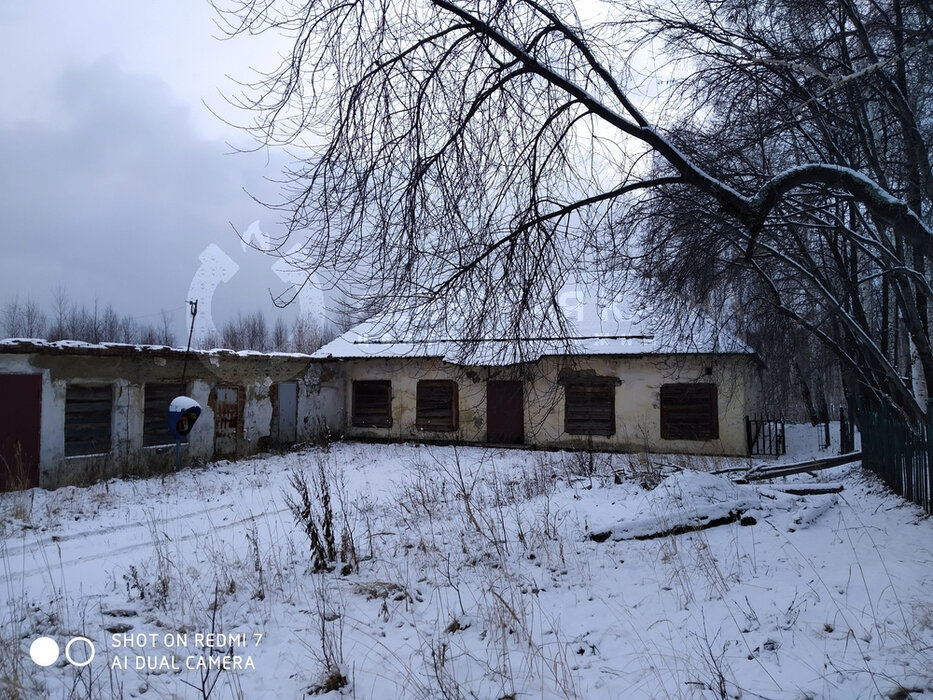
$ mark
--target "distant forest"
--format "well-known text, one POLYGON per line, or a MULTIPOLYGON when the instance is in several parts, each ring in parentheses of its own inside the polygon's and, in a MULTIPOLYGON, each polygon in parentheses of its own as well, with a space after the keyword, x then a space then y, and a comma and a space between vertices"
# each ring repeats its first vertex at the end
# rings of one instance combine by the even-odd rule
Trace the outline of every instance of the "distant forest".
MULTIPOLYGON (((33 299, 14 297, 0 307, 0 338, 38 338, 52 341, 71 340, 93 343, 113 342, 118 343, 181 346, 186 345, 187 337, 179 338, 174 330, 171 314, 164 309, 154 321, 145 322, 131 316, 119 314, 111 304, 89 306, 72 303, 67 292, 59 290, 50 307, 45 309, 33 299)), ((300 317, 290 324, 281 316, 271 325, 260 309, 249 313, 241 313, 221 326, 217 337, 209 337, 192 346, 203 349, 220 348, 269 352, 313 352, 338 334, 338 328, 307 317, 300 317)))

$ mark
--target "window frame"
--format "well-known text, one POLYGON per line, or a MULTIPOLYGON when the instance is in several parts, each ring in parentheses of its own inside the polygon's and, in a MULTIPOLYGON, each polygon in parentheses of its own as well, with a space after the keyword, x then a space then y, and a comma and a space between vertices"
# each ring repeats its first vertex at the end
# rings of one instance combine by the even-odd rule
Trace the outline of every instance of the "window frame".
POLYGON ((459 387, 455 380, 419 380, 416 389, 416 429, 425 432, 456 432, 459 428, 459 387), (447 405, 446 411, 426 405, 430 402, 442 407, 447 405), (429 396, 428 392, 436 392, 434 396, 429 396), (439 415, 431 416, 436 410, 439 415), (438 397, 441 392, 448 394, 438 397))
POLYGON ((719 439, 718 387, 715 383, 703 382, 701 383, 672 383, 661 385, 659 393, 660 431, 662 439, 673 440, 707 441, 719 439))
POLYGON ((352 380, 352 389, 351 424, 354 427, 375 428, 389 428, 393 426, 392 409, 392 384, 390 380, 352 380), (361 414, 360 409, 364 400, 371 401, 370 410, 361 414), (376 405, 377 399, 382 401, 381 410, 376 410, 381 407, 376 405), (378 392, 384 394, 381 399, 377 396, 378 392), (363 396, 364 393, 369 393, 369 396, 363 396))
POLYGON ((113 445, 114 384, 91 384, 69 383, 66 388, 63 432, 64 436, 64 453, 66 457, 77 457, 111 453, 113 445), (95 415, 94 404, 101 405, 106 403, 106 418, 102 413, 95 415), (85 434, 89 427, 95 433, 89 437, 85 434), (77 419, 79 424, 75 425, 77 419))
MULTIPOLYGON (((176 440, 169 431, 168 424, 168 414, 170 402, 178 396, 187 396, 187 386, 179 382, 146 382, 143 388, 143 447, 154 447, 174 444, 176 440), (151 395, 151 390, 158 387, 159 389, 157 398, 151 395), (161 412, 157 415, 152 413, 157 410, 161 412)), ((184 436, 181 441, 188 442, 188 436, 184 436)))
POLYGON ((564 381, 564 431, 571 435, 599 435, 609 437, 616 433, 615 388, 620 383, 618 379, 606 377, 599 378, 569 379, 564 381), (592 416, 594 410, 604 410, 608 409, 608 415, 592 416), (605 391, 603 398, 596 395, 605 391))

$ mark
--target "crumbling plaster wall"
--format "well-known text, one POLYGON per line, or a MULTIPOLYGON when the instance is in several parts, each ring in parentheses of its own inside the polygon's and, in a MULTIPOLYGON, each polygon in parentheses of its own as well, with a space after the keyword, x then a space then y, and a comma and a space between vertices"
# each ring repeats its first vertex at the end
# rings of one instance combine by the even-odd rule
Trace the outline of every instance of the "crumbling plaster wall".
POLYGON ((335 361, 318 362, 312 364, 299 380, 298 395, 298 441, 303 442, 314 442, 324 438, 328 439, 338 437, 344 434, 347 419, 348 401, 346 391, 346 369, 343 363, 335 361))
POLYGON ((394 358, 350 359, 334 363, 342 368, 341 386, 346 402, 343 426, 348 436, 373 439, 450 441, 480 443, 486 440, 486 381, 521 379, 524 383, 524 422, 525 444, 546 447, 588 448, 631 451, 648 449, 659 452, 741 455, 746 453, 744 425, 747 380, 751 361, 748 355, 654 355, 650 356, 617 356, 547 357, 535 363, 505 367, 465 367, 447 363, 438 358, 394 358), (660 388, 663 383, 715 382, 718 390, 719 438, 714 440, 663 440, 660 436, 660 388), (564 390, 560 380, 568 371, 620 380, 615 390, 615 435, 572 435, 565 432, 564 390), (417 382, 426 379, 449 379, 458 383, 459 429, 451 432, 420 431, 416 426, 417 382), (352 426, 352 381, 392 380, 392 426, 387 428, 359 427, 352 426))
POLYGON ((272 384, 283 381, 297 381, 299 387, 298 440, 310 439, 319 408, 335 420, 342 417, 342 394, 321 381, 322 369, 307 357, 250 353, 192 353, 186 368, 183 353, 163 349, 95 347, 87 349, 44 347, 34 352, 5 352, 0 347, 0 373, 39 374, 42 378, 42 400, 40 438, 40 485, 49 488, 101 478, 168 468, 175 462, 174 445, 143 447, 145 384, 150 383, 178 383, 185 372, 187 393, 202 406, 202 414, 182 449, 182 465, 208 461, 214 457, 214 413, 211 407, 211 394, 219 384, 242 387, 244 399, 236 455, 250 454, 266 444, 272 434, 273 405, 270 396, 272 384), (111 449, 106 455, 66 456, 64 432, 67 388, 69 384, 112 386, 111 449))
POLYGON ((345 396, 346 406, 344 426, 347 436, 377 439, 481 442, 485 441, 485 387, 489 373, 487 369, 477 370, 447 363, 438 358, 391 358, 387 359, 349 360, 340 363, 344 369, 341 389, 345 396), (421 431, 416 426, 417 383, 422 380, 455 380, 458 385, 459 428, 455 431, 421 431), (392 425, 388 428, 357 427, 352 425, 352 409, 353 381, 392 380, 392 425))
POLYGON ((586 448, 637 451, 648 449, 655 452, 730 455, 746 455, 744 420, 749 359, 742 355, 646 355, 642 356, 597 356, 568 359, 555 357, 544 358, 538 365, 536 374, 526 389, 526 432, 531 443, 559 447, 586 448), (660 387, 668 383, 714 383, 717 387, 719 438, 710 440, 670 440, 661 438, 660 419, 660 387), (576 374, 619 379, 614 393, 615 435, 572 435, 565 432, 565 401, 561 378, 576 374))

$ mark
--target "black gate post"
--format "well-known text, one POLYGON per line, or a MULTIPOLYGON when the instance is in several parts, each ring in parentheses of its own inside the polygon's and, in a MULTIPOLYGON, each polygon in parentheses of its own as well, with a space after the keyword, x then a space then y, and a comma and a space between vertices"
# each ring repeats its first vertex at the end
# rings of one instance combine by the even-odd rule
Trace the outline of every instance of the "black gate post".
POLYGON ((927 498, 926 509, 927 513, 933 514, 933 397, 928 397, 927 403, 926 422, 926 453, 927 465, 926 475, 927 487, 927 498))
POLYGON ((840 406, 839 422, 840 428, 840 454, 845 454, 854 450, 854 438, 851 420, 847 417, 845 406, 840 406))

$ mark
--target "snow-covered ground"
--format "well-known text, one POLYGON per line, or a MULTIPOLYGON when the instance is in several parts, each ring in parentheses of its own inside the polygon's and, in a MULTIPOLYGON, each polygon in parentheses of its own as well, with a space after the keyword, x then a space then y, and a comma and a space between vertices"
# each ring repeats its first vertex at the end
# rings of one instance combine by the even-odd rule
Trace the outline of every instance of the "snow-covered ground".
MULTIPOLYGON (((758 461, 655 455, 594 455, 494 449, 339 443, 329 447, 189 469, 166 477, 0 495, 1 568, 0 696, 32 698, 293 698, 339 686, 331 695, 361 698, 807 698, 904 697, 933 691, 933 521, 851 465, 754 486, 737 486, 709 471, 758 461), (317 492, 323 474, 332 503, 335 559, 329 572, 313 573, 309 535, 296 525, 288 501, 302 508, 295 472, 303 473, 312 497, 304 518, 326 544, 324 508, 317 492), (838 493, 790 496, 787 484, 816 482, 843 487, 838 493), (674 536, 638 538, 721 519, 727 523, 674 536)), ((791 432, 789 462, 814 453, 815 430, 791 432)))

